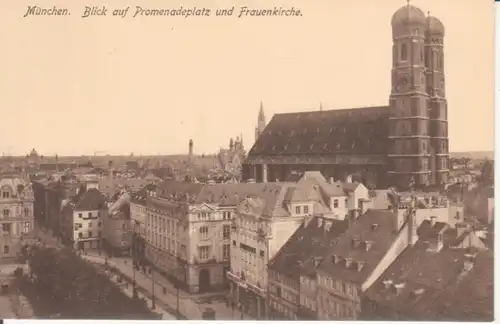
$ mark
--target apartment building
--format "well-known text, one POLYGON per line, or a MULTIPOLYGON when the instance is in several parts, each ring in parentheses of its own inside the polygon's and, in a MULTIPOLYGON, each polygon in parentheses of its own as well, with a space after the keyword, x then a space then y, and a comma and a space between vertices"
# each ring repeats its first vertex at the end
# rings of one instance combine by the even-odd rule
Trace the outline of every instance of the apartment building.
POLYGON ((194 292, 221 290, 226 289, 229 283, 226 274, 230 265, 230 239, 232 219, 239 202, 247 196, 260 192, 265 184, 234 183, 230 184, 208 184, 179 182, 170 180, 162 183, 155 193, 146 197, 146 221, 145 226, 146 246, 145 253, 147 261, 167 276, 185 285, 189 291, 194 292))
POLYGON ((146 248, 146 230, 147 208, 146 198, 149 196, 155 196, 156 194, 157 186, 153 184, 148 184, 137 192, 131 194, 130 207, 130 212, 132 232, 132 252, 135 260, 142 264, 146 262, 145 252, 146 248))
POLYGON ((102 236, 102 219, 107 216, 108 209, 105 198, 100 191, 94 188, 86 190, 83 186, 79 193, 71 199, 67 199, 62 202, 62 215, 60 223, 61 225, 61 237, 63 242, 68 245, 80 250, 89 249, 100 249, 102 236))
POLYGON ((126 191, 115 202, 110 203, 106 217, 101 217, 102 225, 102 248, 112 255, 130 255, 132 247, 132 224, 130 216, 130 205, 131 196, 126 191))
POLYGON ((316 320, 316 300, 317 296, 316 279, 316 269, 322 261, 330 246, 339 235, 346 231, 349 224, 347 220, 341 221, 320 216, 305 217, 303 224, 295 232, 269 263, 268 268, 269 311, 268 318, 279 320, 316 320))
MULTIPOLYGON (((370 202, 368 190, 363 185, 355 183, 343 183, 325 179, 320 172, 303 172, 294 182, 280 183, 269 183, 258 196, 246 198, 239 206, 232 233, 231 258, 231 270, 228 275, 232 282, 230 295, 234 303, 241 305, 243 311, 248 313, 257 318, 263 318, 268 312, 267 296, 272 293, 268 290, 268 278, 267 265, 302 223, 304 218, 312 215, 325 217, 331 221, 344 221, 349 222, 352 218, 363 213, 370 202)), ((296 287, 301 283, 297 280, 293 281, 283 275, 283 280, 296 287)), ((290 319, 296 317, 296 311, 288 313, 290 319)), ((277 308, 288 309, 278 305, 277 308)))
POLYGON ((0 259, 4 260, 17 257, 22 247, 32 237, 34 226, 33 208, 34 198, 31 184, 20 177, 7 177, 5 176, 0 179, 0 206, 1 210, 0 217, 0 223, 2 234, 0 237, 1 250, 0 259))

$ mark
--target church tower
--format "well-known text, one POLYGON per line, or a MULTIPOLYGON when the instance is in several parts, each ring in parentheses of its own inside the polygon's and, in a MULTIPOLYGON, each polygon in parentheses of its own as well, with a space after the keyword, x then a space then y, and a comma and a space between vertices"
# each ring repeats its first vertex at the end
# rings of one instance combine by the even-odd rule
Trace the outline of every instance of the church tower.
POLYGON ((255 142, 258 139, 264 130, 266 125, 266 119, 264 113, 263 104, 261 100, 259 113, 258 117, 257 126, 255 129, 255 142))
POLYGON ((428 105, 429 97, 427 93, 425 57, 427 20, 425 15, 420 9, 408 4, 395 12, 392 18, 393 58, 392 71, 392 87, 389 102, 390 109, 389 128, 388 179, 390 184, 403 189, 407 189, 410 183, 414 183, 417 188, 429 184, 430 172, 429 166, 430 152, 429 120, 428 105))
POLYGON ((430 161, 431 177, 430 182, 441 186, 447 182, 448 174, 448 161, 449 157, 448 142, 447 103, 445 93, 444 60, 443 43, 445 31, 444 26, 441 21, 434 17, 428 15, 426 22, 427 27, 426 32, 425 59, 427 83, 427 92, 429 96, 430 137, 430 150, 431 156, 430 161))

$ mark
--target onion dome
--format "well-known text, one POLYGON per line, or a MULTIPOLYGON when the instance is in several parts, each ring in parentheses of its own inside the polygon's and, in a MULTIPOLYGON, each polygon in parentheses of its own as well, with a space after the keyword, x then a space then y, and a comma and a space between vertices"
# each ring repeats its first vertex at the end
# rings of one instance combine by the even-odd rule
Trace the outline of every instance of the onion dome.
POLYGON ((395 12, 392 17, 391 23, 393 27, 401 26, 416 25, 426 25, 426 16, 422 10, 414 6, 408 4, 408 5, 402 7, 395 12))
POLYGON ((427 30, 430 35, 437 35, 444 36, 445 30, 443 23, 437 18, 432 16, 429 16, 426 18, 427 22, 427 30))

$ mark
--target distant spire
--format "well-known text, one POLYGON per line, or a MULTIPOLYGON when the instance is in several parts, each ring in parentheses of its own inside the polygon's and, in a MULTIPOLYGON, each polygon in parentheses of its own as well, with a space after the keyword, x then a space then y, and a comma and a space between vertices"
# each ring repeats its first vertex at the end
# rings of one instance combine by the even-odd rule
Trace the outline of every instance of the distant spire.
POLYGON ((264 118, 264 112, 263 103, 261 100, 260 104, 259 115, 259 120, 263 120, 264 118))
POLYGON ((323 111, 323 106, 321 101, 320 104, 319 111, 323 111))

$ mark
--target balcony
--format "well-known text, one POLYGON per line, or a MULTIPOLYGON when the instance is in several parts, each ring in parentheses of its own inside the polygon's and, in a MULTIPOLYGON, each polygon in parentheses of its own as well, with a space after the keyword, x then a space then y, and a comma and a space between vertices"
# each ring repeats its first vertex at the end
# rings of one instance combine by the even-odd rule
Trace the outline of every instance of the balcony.
POLYGON ((193 263, 196 264, 217 264, 218 262, 216 258, 217 257, 213 257, 206 259, 202 259, 198 257, 196 257, 193 259, 193 263))

